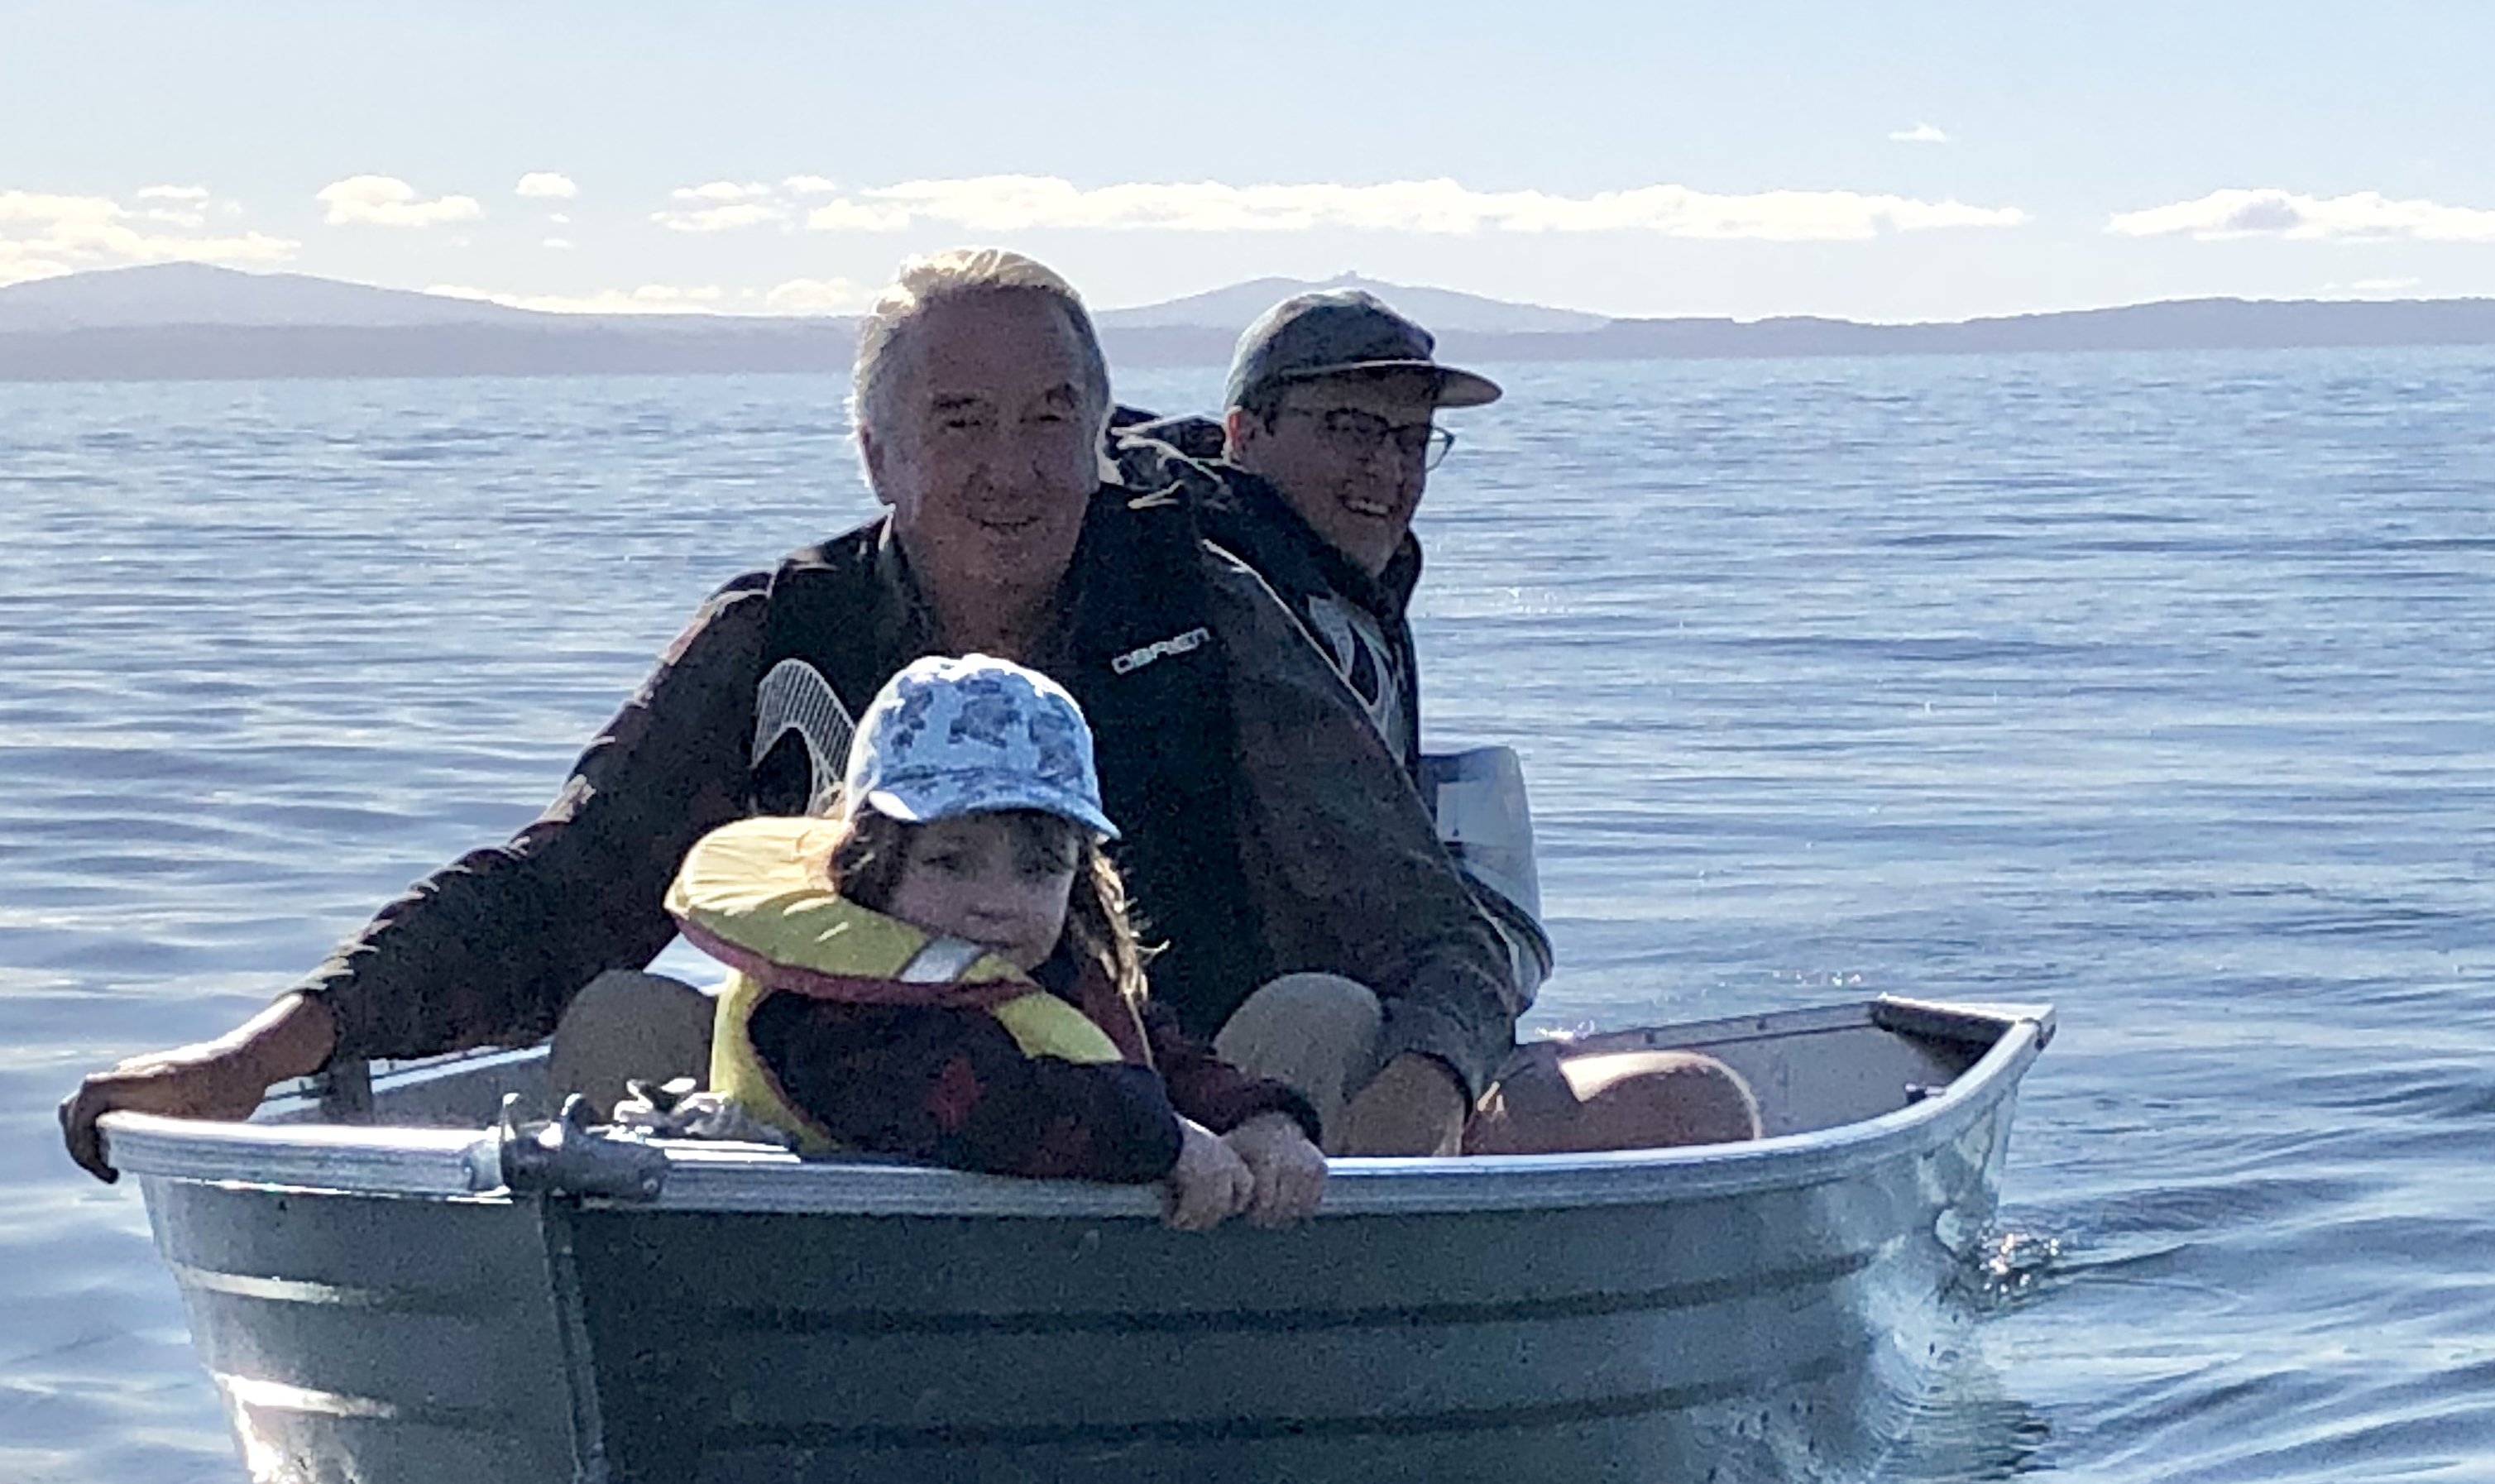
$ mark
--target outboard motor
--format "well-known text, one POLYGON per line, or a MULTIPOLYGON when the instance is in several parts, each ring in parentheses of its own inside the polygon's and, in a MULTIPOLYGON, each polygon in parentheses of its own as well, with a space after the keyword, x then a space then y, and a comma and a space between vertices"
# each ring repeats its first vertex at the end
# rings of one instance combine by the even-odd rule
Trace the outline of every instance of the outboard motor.
POLYGON ((1519 1012, 1530 1005, 1555 964, 1552 944, 1539 920, 1539 891, 1529 807, 1520 757, 1511 747, 1486 746, 1449 754, 1425 755, 1421 760, 1421 792, 1435 821, 1438 837, 1473 886, 1476 900, 1496 927, 1509 951, 1519 1012))

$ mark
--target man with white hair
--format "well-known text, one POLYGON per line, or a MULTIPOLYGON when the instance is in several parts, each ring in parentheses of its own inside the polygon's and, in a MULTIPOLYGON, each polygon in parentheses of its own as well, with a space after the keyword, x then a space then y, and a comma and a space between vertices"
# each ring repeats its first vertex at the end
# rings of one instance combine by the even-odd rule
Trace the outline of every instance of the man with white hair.
POLYGON ((73 1157, 109 1179, 95 1120, 112 1107, 200 1117, 241 1117, 277 1082, 338 1063, 535 1041, 604 973, 641 969, 673 936, 661 899, 683 855, 703 833, 749 813, 798 814, 820 804, 847 744, 832 717, 856 713, 891 674, 920 656, 982 651, 1052 673, 1082 702, 1095 733, 1107 809, 1125 836, 1119 857, 1149 935, 1170 945, 1151 966, 1155 990, 1197 1036, 1210 1036, 1261 985, 1306 972, 1345 976, 1374 991, 1384 1016, 1371 1061, 1309 1092, 1339 1152, 1423 1153, 1455 1147, 1442 1100, 1410 1101, 1410 1087, 1479 1097, 1509 1043, 1502 950, 1446 858, 1416 797, 1392 803, 1401 767, 1270 592, 1245 566, 1199 541, 1186 504, 1101 485, 1099 451, 1110 406, 1106 369, 1087 312, 1062 278, 1020 255, 978 249, 909 263, 862 326, 853 389, 859 450, 886 516, 722 588, 672 645, 650 679, 584 754, 555 804, 507 845, 474 852, 419 883, 250 1025, 217 1041, 139 1059, 88 1078, 61 1109, 73 1157))

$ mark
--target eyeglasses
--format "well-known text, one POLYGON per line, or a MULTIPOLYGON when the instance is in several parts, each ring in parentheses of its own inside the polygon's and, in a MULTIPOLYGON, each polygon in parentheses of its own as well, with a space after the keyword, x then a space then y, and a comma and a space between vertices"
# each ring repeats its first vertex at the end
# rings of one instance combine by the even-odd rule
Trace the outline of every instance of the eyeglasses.
POLYGON ((1435 470, 1444 460, 1455 442, 1452 432, 1428 423, 1397 425, 1371 414, 1349 408, 1338 408, 1321 412, 1305 408, 1282 408, 1279 415, 1303 415, 1316 420, 1321 436, 1340 453, 1353 458, 1365 457, 1383 443, 1390 443, 1405 458, 1421 458, 1425 470, 1435 470))

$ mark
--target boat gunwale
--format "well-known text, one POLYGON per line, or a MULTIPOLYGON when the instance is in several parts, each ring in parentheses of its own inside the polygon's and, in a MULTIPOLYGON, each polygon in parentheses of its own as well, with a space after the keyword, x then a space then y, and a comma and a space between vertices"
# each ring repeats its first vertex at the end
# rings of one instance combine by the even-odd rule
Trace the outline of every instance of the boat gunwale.
MULTIPOLYGON (((1669 1203, 1815 1185, 1858 1173, 1866 1165, 1952 1140, 2009 1096, 2052 1033, 2051 1013, 2044 1008, 1936 1005, 1920 1007, 1999 1026, 2000 1036, 1975 1063, 1931 1096, 1869 1119, 1746 1143, 1577 1154, 1334 1159, 1320 1219, 1669 1203)), ((281 1190, 498 1204, 518 1198, 503 1185, 498 1135, 490 1130, 334 1124, 205 1122, 119 1111, 103 1120, 110 1159, 121 1171, 145 1178, 281 1190)), ((611 1203, 644 1211, 1157 1221, 1161 1211, 1156 1188, 1012 1178, 889 1161, 801 1159, 776 1147, 655 1140, 668 1161, 664 1187, 654 1200, 611 1203)), ((1795 1014, 1819 1019, 1842 1008, 1870 1013, 1878 1002, 1795 1014)), ((1657 1029, 1709 1030, 1771 1016, 1657 1029)))

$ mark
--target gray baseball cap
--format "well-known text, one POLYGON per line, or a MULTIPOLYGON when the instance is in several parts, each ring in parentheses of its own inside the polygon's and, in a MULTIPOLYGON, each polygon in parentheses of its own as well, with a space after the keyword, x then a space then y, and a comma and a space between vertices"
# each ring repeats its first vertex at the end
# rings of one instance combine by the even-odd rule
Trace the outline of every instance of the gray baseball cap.
POLYGON ((1436 363, 1433 336, 1364 290, 1333 289, 1299 294, 1275 305, 1246 330, 1236 348, 1225 393, 1225 407, 1243 406, 1254 392, 1273 386, 1349 373, 1409 369, 1435 374, 1438 407, 1479 407, 1502 396, 1499 386, 1475 373, 1436 363))

